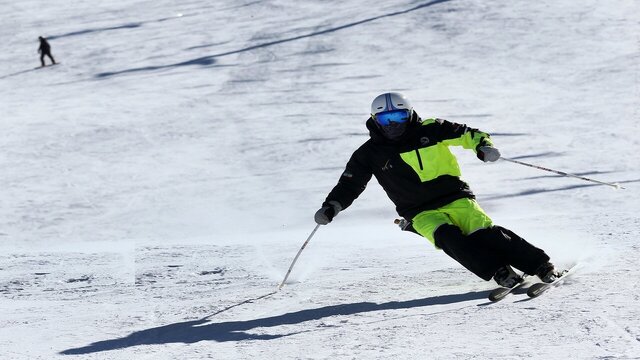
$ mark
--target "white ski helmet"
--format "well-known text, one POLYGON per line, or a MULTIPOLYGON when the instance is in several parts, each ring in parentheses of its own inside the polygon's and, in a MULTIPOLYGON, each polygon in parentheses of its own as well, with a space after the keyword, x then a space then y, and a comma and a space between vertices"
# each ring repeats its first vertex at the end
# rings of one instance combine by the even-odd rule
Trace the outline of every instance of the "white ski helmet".
POLYGON ((371 105, 371 116, 375 123, 385 136, 392 140, 400 138, 404 133, 413 116, 413 108, 407 98, 402 94, 394 92, 380 94, 373 101, 371 105))
POLYGON ((408 110, 412 113, 413 108, 410 103, 410 102, 403 94, 395 92, 391 92, 389 93, 385 93, 378 96, 374 99, 371 105, 371 114, 374 116, 379 113, 387 111, 397 110, 402 109, 408 110))

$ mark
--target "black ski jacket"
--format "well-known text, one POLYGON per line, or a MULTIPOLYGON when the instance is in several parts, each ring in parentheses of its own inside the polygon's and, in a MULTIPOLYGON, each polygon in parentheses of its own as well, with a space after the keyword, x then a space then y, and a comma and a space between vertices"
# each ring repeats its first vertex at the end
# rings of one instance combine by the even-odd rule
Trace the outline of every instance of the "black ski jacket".
POLYGON ((414 111, 413 117, 405 134, 397 141, 391 141, 385 138, 376 126, 373 119, 369 118, 366 123, 371 137, 353 153, 337 184, 328 195, 322 206, 330 206, 329 201, 337 201, 345 210, 363 191, 373 175, 394 204, 399 215, 407 219, 411 219, 422 211, 439 208, 459 198, 475 198, 468 185, 460 179, 460 171, 456 158, 449 150, 449 146, 456 145, 476 151, 479 146, 492 145, 489 135, 472 128, 440 119, 421 120, 414 111))
POLYGON ((40 45, 38 51, 38 52, 43 53, 45 54, 50 53, 50 49, 51 49, 50 45, 47 40, 43 38, 44 39, 40 39, 40 45))

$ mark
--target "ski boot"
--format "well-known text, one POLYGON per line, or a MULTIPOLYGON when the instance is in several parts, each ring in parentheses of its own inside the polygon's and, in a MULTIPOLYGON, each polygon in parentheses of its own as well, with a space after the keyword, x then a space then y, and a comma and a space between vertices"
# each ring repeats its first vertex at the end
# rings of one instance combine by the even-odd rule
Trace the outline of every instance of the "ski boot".
POLYGON ((538 267, 535 273, 540 278, 542 282, 547 283, 551 283, 558 279, 562 274, 555 270, 554 265, 549 262, 547 262, 538 267))
POLYGON ((520 275, 516 274, 514 270, 508 265, 506 265, 498 269, 493 277, 494 281, 499 285, 503 287, 509 288, 513 288, 518 284, 524 281, 524 280, 520 275))

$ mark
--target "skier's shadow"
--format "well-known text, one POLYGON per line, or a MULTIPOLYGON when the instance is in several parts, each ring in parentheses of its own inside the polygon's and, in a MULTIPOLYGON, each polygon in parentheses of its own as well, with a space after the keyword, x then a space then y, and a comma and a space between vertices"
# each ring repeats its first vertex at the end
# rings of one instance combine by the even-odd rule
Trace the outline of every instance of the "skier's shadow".
POLYGON ((35 71, 43 67, 36 67, 34 68, 30 68, 23 70, 18 71, 13 73, 1 76, 0 75, 0 80, 14 76, 25 73, 27 73, 35 71))
POLYGON ((176 343, 193 343, 206 340, 220 342, 250 340, 269 340, 292 335, 310 330, 270 335, 248 333, 253 329, 274 327, 301 323, 339 315, 349 315, 377 311, 405 309, 435 305, 443 305, 483 299, 489 295, 487 291, 460 294, 446 295, 406 301, 395 301, 378 304, 370 302, 362 302, 329 306, 298 311, 275 316, 243 321, 233 321, 213 323, 206 317, 202 319, 171 324, 139 331, 132 333, 125 337, 96 342, 86 346, 64 350, 59 354, 67 355, 86 354, 131 347, 141 345, 176 343))

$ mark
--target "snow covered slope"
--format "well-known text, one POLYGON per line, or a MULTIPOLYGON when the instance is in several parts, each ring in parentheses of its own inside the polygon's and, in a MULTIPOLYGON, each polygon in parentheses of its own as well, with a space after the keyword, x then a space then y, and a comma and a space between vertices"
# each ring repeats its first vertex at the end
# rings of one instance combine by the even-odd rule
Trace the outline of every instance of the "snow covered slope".
POLYGON ((640 6, 637 1, 491 1, 469 0, 395 1, 308 1, 276 0, 47 2, 27 0, 2 4, 0 38, 6 49, 0 55, 0 184, 0 358, 5 359, 87 358, 92 359, 325 359, 430 359, 473 358, 640 359, 640 299, 638 295, 640 152, 640 6), (372 98, 385 91, 404 91, 421 116, 446 118, 490 132, 504 156, 605 181, 618 182, 627 189, 618 190, 505 162, 484 165, 472 152, 457 150, 465 178, 492 219, 546 250, 557 264, 583 266, 568 283, 531 302, 521 293, 489 306, 485 298, 493 285, 475 277, 419 236, 397 231, 393 206, 374 180, 354 205, 328 226, 321 227, 301 257, 283 291, 274 293, 299 247, 315 225, 312 216, 338 178, 352 151, 368 138, 364 125, 372 98), (38 69, 37 36, 46 36, 60 65, 38 69))

